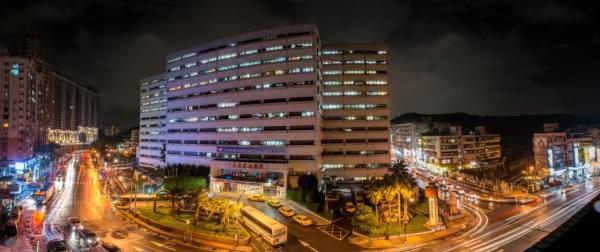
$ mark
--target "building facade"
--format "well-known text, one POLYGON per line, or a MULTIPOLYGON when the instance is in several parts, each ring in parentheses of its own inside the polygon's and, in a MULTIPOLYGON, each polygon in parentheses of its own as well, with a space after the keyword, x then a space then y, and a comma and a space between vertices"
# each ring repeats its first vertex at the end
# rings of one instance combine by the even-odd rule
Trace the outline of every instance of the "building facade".
POLYGON ((557 123, 548 123, 544 125, 544 133, 534 133, 533 137, 534 167, 542 172, 552 180, 563 180, 567 178, 576 179, 585 176, 586 171, 597 173, 598 161, 598 147, 595 143, 595 131, 593 127, 582 128, 578 127, 564 130, 560 130, 557 123))
POLYGON ((321 138, 323 162, 321 169, 325 176, 331 176, 360 179, 383 176, 388 170, 390 162, 389 117, 388 50, 388 46, 384 44, 329 44, 322 47, 322 63, 323 85, 321 94, 322 98, 322 113, 321 138))
POLYGON ((163 74, 159 74, 141 80, 140 87, 140 117, 139 140, 139 146, 136 153, 139 165, 144 167, 159 168, 165 166, 165 153, 166 143, 165 139, 166 129, 166 82, 163 74))
POLYGON ((419 144, 417 161, 420 165, 425 166, 433 171, 444 172, 450 170, 478 168, 480 167, 498 165, 501 161, 501 136, 498 134, 491 134, 486 132, 484 127, 477 127, 472 131, 462 133, 462 127, 458 126, 452 126, 447 128, 438 128, 422 135, 419 139, 419 144))
POLYGON ((330 176, 359 179, 383 175, 388 170, 390 159, 389 128, 389 88, 387 70, 388 46, 381 44, 334 44, 322 46, 316 25, 308 24, 268 29, 217 40, 175 52, 167 55, 165 74, 141 80, 140 145, 138 155, 140 165, 152 167, 181 164, 211 167, 211 190, 262 192, 284 196, 287 186, 295 187, 301 174, 315 174, 319 177, 330 176), (158 164, 161 156, 165 157, 162 163, 158 164))
POLYGON ((52 71, 48 74, 49 92, 49 104, 48 108, 49 112, 49 116, 47 120, 47 138, 48 142, 54 142, 62 145, 89 144, 97 140, 98 134, 99 94, 97 90, 93 88, 84 86, 56 72, 52 71))
POLYGON ((404 159, 403 160, 408 163, 412 163, 415 162, 418 155, 417 151, 419 146, 419 142, 418 141, 422 134, 426 133, 429 129, 428 123, 424 122, 410 122, 404 123, 396 124, 392 126, 392 134, 391 132, 393 154, 396 160, 404 159))
POLYGON ((45 92, 42 67, 38 62, 28 58, 9 56, 0 56, 0 65, 1 69, 0 74, 0 115, 2 119, 2 126, 0 129, 0 158, 2 167, 13 167, 17 163, 23 163, 32 158, 34 149, 38 146, 44 143, 44 120, 46 117, 46 113, 44 101, 45 92))

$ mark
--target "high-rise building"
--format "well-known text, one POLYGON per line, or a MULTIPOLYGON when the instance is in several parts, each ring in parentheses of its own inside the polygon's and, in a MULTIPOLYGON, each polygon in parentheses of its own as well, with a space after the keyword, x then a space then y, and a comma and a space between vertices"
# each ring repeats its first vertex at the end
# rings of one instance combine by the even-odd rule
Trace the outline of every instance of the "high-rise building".
POLYGON ((0 52, 5 48, 7 55, 15 56, 32 59, 40 63, 46 63, 47 61, 48 55, 46 46, 39 34, 31 33, 25 32, 27 33, 18 33, 0 34, 0 52))
POLYGON ((166 73, 141 80, 141 101, 139 162, 141 166, 156 167, 167 165, 184 164, 211 167, 211 190, 251 191, 285 195, 286 186, 296 187, 299 175, 312 173, 320 177, 335 176, 359 180, 383 175, 388 170, 390 159, 389 126, 389 90, 387 70, 388 46, 381 44, 336 44, 321 46, 317 26, 310 24, 268 29, 217 40, 172 53, 166 57, 166 73))
POLYGON ((48 142, 52 142, 65 145, 76 144, 88 144, 93 142, 97 139, 98 133, 99 95, 97 90, 93 88, 84 86, 52 70, 47 76, 49 80, 48 105, 49 115, 47 120, 48 136, 48 142))
MULTIPOLYGON (((0 116, 2 119, 2 124, 0 130, 0 160, 2 167, 13 166, 18 163, 22 164, 27 162, 33 155, 34 148, 44 143, 44 121, 45 115, 43 71, 41 65, 32 59, 12 56, 0 56, 0 116)), ((18 168, 24 168, 20 164, 18 168)))
POLYGON ((388 171, 390 161, 389 118, 389 111, 388 46, 384 44, 331 44, 322 46, 322 72, 323 76, 322 99, 322 133, 323 163, 321 167, 325 175, 359 179, 382 176, 388 171))
POLYGON ((168 55, 165 78, 167 82, 167 109, 166 164, 191 164, 210 167, 212 178, 211 187, 216 190, 255 191, 266 191, 284 193, 288 175, 317 172, 320 158, 318 96, 319 80, 317 54, 320 39, 315 25, 299 25, 259 31, 214 41, 173 53, 168 55))
POLYGON ((156 168, 165 167, 165 161, 166 111, 166 82, 163 74, 157 75, 142 79, 140 83, 140 112, 139 147, 136 153, 139 165, 145 167, 156 168))

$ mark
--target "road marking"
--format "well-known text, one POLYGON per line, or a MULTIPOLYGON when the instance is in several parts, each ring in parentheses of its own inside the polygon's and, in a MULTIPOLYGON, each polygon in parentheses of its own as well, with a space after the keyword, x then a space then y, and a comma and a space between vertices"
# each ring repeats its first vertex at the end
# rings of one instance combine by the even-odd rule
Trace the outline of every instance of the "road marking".
POLYGON ((131 245, 135 250, 139 252, 143 252, 145 250, 143 249, 133 245, 131 245))
POLYGON ((162 247, 170 250, 175 251, 175 248, 172 248, 165 245, 164 244, 153 241, 150 241, 150 242, 159 247, 162 247))
POLYGON ((310 244, 302 240, 298 239, 299 242, 305 247, 313 251, 318 252, 318 250, 310 246, 310 244))

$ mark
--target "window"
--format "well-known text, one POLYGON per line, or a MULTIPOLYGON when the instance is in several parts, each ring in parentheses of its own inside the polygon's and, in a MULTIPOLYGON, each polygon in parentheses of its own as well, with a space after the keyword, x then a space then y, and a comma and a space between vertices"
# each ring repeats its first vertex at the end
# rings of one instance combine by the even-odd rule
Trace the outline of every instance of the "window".
POLYGON ((326 110, 333 109, 341 109, 342 107, 342 105, 340 104, 324 104, 323 103, 322 108, 326 110))
POLYGON ((326 71, 323 71, 323 74, 326 75, 338 75, 342 74, 342 71, 340 70, 330 70, 326 71))
POLYGON ((249 55, 258 53, 258 50, 254 49, 252 50, 248 50, 240 53, 240 55, 249 55))
POLYGON ((312 111, 306 111, 302 112, 301 116, 304 117, 309 117, 314 116, 314 112, 312 111))
POLYGON ((383 96, 387 95, 387 92, 383 91, 369 91, 371 92, 367 92, 367 96, 383 96))
POLYGON ((383 50, 379 50, 377 53, 381 55, 386 54, 387 54, 387 51, 383 50))
POLYGON ((323 55, 334 55, 341 54, 341 51, 332 49, 327 49, 322 51, 323 55))
POLYGON ((341 96, 342 94, 342 92, 340 91, 332 91, 330 92, 323 92, 323 94, 321 95, 326 96, 341 96))
POLYGON ((324 85, 328 86, 341 85, 341 82, 339 81, 324 81, 323 84, 324 85))
POLYGON ((237 55, 237 53, 232 53, 228 54, 220 55, 218 57, 219 60, 222 60, 236 57, 237 55))
POLYGON ((387 83, 387 81, 383 80, 370 80, 366 81, 366 84, 369 85, 386 85, 387 83))
POLYGON ((285 145, 285 141, 281 140, 265 140, 264 142, 263 140, 263 145, 268 146, 280 146, 285 145))
POLYGON ((227 102, 223 103, 219 103, 217 106, 217 107, 222 108, 229 107, 233 107, 237 105, 236 103, 230 102, 227 102))
POLYGON ((283 46, 279 45, 280 46, 276 46, 268 47, 264 50, 269 51, 273 51, 282 50, 283 48, 283 46))

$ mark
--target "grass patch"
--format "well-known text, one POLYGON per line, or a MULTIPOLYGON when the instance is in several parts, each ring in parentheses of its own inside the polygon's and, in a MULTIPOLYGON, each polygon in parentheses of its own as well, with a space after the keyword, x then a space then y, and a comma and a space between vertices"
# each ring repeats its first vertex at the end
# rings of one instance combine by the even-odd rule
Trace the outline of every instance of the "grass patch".
MULTIPOLYGON (((298 190, 288 189, 286 194, 286 198, 292 200, 297 203, 303 206, 316 213, 320 204, 319 202, 306 202, 305 198, 307 197, 305 196, 303 197, 302 193, 298 190)), ((322 215, 321 213, 318 214, 322 215)))
MULTIPOLYGON (((389 236, 402 235, 404 234, 404 230, 402 226, 396 223, 390 223, 388 228, 388 224, 384 223, 375 226, 371 228, 371 237, 385 237, 388 232, 389 236)), ((407 234, 422 232, 429 230, 424 226, 428 219, 422 216, 416 216, 407 224, 406 231, 407 234)), ((359 231, 365 235, 369 235, 369 233, 361 230, 359 231)))
MULTIPOLYGON (((169 208, 157 208, 157 212, 153 212, 153 207, 138 207, 137 209, 139 214, 146 218, 165 226, 181 230, 186 230, 186 225, 185 221, 189 219, 193 222, 194 216, 190 213, 181 213, 171 216, 169 208)), ((231 226, 226 228, 216 221, 204 221, 200 220, 196 225, 190 225, 191 230, 194 232, 210 235, 230 238, 234 238, 236 233, 236 227, 231 226)), ((237 227, 237 232, 241 240, 242 239, 249 237, 249 233, 244 229, 240 227, 237 227)))

